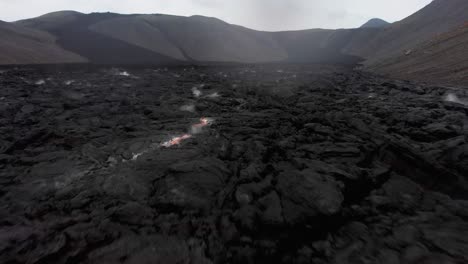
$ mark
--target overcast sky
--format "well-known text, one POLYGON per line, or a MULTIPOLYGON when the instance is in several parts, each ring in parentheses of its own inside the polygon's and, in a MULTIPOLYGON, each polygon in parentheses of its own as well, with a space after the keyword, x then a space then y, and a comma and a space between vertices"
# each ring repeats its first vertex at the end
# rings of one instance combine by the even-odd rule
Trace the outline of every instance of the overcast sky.
POLYGON ((431 0, 0 0, 0 20, 11 21, 38 16, 49 12, 61 10, 74 10, 86 13, 93 12, 141 13, 159 13, 189 16, 194 14, 216 17, 233 24, 237 24, 255 29, 275 31, 314 28, 350 28, 359 26, 371 18, 377 17, 392 22, 400 20, 415 12, 431 2, 431 0))

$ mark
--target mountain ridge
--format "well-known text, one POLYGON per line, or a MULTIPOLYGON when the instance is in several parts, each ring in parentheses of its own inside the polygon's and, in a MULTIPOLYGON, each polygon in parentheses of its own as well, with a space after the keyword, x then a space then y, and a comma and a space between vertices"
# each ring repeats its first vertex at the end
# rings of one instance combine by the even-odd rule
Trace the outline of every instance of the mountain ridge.
MULTIPOLYGON (((17 21, 10 24, 29 29, 51 36, 54 40, 46 43, 81 57, 74 62, 87 62, 101 64, 151 64, 155 65, 189 63, 270 63, 274 62, 311 63, 329 63, 354 64, 362 62, 365 68, 372 70, 386 61, 403 56, 407 50, 415 47, 442 33, 449 32, 467 20, 468 8, 468 0, 436 0, 403 20, 390 24, 376 26, 365 26, 353 29, 314 29, 272 32, 255 30, 231 24, 217 18, 197 15, 187 17, 159 14, 137 14, 95 13, 85 14, 74 11, 62 11, 54 12, 35 18, 17 21)), ((70 62, 70 56, 62 58, 59 52, 52 61, 70 62)), ((11 63, 13 60, 0 60, 0 64, 11 63)), ((12 63, 23 63, 19 53, 19 58, 12 63)), ((40 59, 32 62, 43 63, 40 59)))
POLYGON ((3 38, 0 38, 0 64, 30 64, 67 63, 83 63, 87 62, 86 58, 64 49, 56 44, 56 38, 52 35, 46 32, 24 27, 10 23, 1 21, 0 24, 0 34, 3 38))
POLYGON ((468 83, 468 50, 465 49, 468 47, 468 23, 465 24, 449 32, 441 34, 409 50, 403 55, 382 61, 373 66, 373 70, 400 78, 407 79, 413 79, 422 81, 435 79, 448 84, 456 84, 452 80, 460 80, 461 83, 468 83), (437 60, 437 65, 432 64, 437 60))
POLYGON ((378 28, 385 27, 389 25, 390 25, 390 23, 382 19, 378 18, 372 18, 360 27, 361 28, 378 28))

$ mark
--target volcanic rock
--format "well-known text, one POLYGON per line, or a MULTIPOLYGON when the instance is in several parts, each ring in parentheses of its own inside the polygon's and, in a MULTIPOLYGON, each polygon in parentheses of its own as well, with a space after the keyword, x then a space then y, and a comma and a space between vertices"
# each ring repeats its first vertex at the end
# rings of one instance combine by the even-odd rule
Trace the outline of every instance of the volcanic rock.
POLYGON ((158 204, 166 204, 180 206, 191 206, 197 208, 208 208, 212 205, 211 201, 217 193, 221 191, 228 178, 229 171, 221 160, 209 158, 199 160, 179 162, 170 167, 165 177, 155 184, 156 194, 155 198, 158 204))
POLYGON ((284 220, 283 219, 283 215, 280 197, 278 195, 276 192, 272 192, 266 196, 259 199, 258 202, 263 210, 260 214, 260 221, 265 224, 275 225, 282 224, 284 220))
POLYGON ((281 194, 283 207, 284 216, 286 221, 291 224, 303 223, 308 218, 321 215, 331 215, 339 212, 343 201, 343 197, 339 185, 334 178, 328 175, 320 174, 312 169, 308 169, 303 171, 282 172, 278 177, 278 189, 281 194))
POLYGON ((455 92, 464 99, 463 91, 450 87, 420 84, 395 80, 340 66, 312 65, 272 65, 142 68, 110 69, 106 66, 30 67, 9 67, 1 74, 0 125, 0 263, 246 263, 467 263, 466 237, 468 176, 467 113, 462 105, 445 103, 444 95, 455 92), (211 125, 172 146, 163 143, 187 133, 204 117, 214 120, 211 125), (199 87, 206 94, 218 93, 222 96, 207 99, 202 96, 194 102, 192 87, 199 87), (73 99, 64 90, 64 83, 70 80, 76 81, 65 87, 83 95, 80 99, 73 99), (194 113, 180 111, 180 107, 191 103, 203 105, 194 113), (47 81, 38 89, 32 83, 42 79, 47 81), (131 73, 131 77, 117 74, 123 72, 131 73))

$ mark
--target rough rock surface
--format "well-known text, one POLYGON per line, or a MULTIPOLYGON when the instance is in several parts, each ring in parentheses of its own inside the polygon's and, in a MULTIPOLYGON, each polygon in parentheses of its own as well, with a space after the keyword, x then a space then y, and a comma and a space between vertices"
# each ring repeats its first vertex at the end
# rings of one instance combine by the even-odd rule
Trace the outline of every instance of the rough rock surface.
POLYGON ((468 98, 467 90, 390 80, 353 70, 329 66, 268 65, 264 66, 180 68, 139 68, 115 69, 78 66, 74 68, 3 68, 0 75, 0 263, 393 263, 468 263, 468 108, 464 103, 446 101, 448 94, 455 94, 461 99, 468 98), (201 127, 202 116, 213 120, 201 127))

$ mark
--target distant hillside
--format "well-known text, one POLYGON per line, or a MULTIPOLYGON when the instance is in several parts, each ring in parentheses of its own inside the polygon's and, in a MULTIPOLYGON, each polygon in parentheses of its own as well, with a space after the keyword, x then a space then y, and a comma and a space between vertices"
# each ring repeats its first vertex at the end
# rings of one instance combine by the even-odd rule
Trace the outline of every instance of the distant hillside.
MULTIPOLYGON (((292 62, 309 63, 338 63, 355 64, 362 61, 366 69, 406 76, 413 78, 417 75, 426 76, 428 67, 432 67, 430 76, 445 75, 451 64, 447 62, 443 68, 438 66, 441 62, 428 60, 427 50, 443 50, 447 54, 457 54, 459 60, 465 60, 467 55, 461 51, 461 44, 465 43, 463 33, 449 33, 458 36, 447 40, 440 40, 438 44, 431 41, 468 21, 468 0, 434 0, 432 3, 407 18, 391 24, 379 19, 372 19, 360 28, 332 30, 318 29, 277 32, 262 32, 230 24, 215 18, 199 16, 187 17, 155 14, 143 15, 139 14, 127 15, 108 13, 84 14, 72 11, 61 11, 34 18, 11 23, 1 23, 0 28, 2 35, 0 50, 0 64, 19 63, 84 62, 103 64, 152 64, 165 65, 169 64, 234 62, 243 63, 292 62), (423 68, 418 67, 410 75, 408 70, 396 70, 403 65, 417 65, 427 65, 423 68), (412 54, 406 55, 408 50, 414 50, 412 54), (420 50, 426 50, 421 55, 420 50)), ((451 79, 461 75, 457 73, 451 79)), ((434 54, 433 58, 440 58, 434 54)))
POLYGON ((81 55, 94 63, 117 64, 172 64, 188 62, 228 62, 251 63, 280 62, 311 62, 354 63, 360 60, 355 56, 340 53, 340 45, 328 45, 328 39, 333 30, 316 30, 288 32, 262 32, 230 24, 215 18, 199 16, 186 17, 165 15, 125 15, 109 13, 99 13, 85 14, 69 11, 62 11, 49 14, 36 18, 16 22, 17 24, 49 32, 57 37, 57 42, 64 48, 81 55))
POLYGON ((34 28, 40 30, 48 31, 52 31, 61 27, 65 26, 69 23, 75 21, 79 17, 86 15, 75 11, 59 11, 50 13, 34 18, 22 20, 15 22, 16 25, 20 25, 25 27, 34 28))
POLYGON ((419 44, 430 39, 439 34, 447 32, 462 24, 468 20, 468 0, 434 0, 433 2, 411 16, 382 29, 373 37, 362 42, 365 48, 356 47, 351 50, 345 50, 345 52, 366 58, 366 64, 370 65, 384 59, 404 54, 407 49, 410 49, 419 44))
POLYGON ((0 21, 0 64, 36 64, 57 63, 80 62, 86 62, 86 59, 78 55, 64 49, 55 43, 56 40, 54 36, 45 32, 23 27, 15 24, 0 21))
POLYGON ((199 16, 185 17, 162 15, 139 15, 121 17, 100 22, 91 26, 90 29, 96 32, 119 39, 128 43, 158 52, 181 60, 245 62, 249 63, 279 61, 284 60, 287 56, 283 49, 272 39, 272 35, 229 24, 217 19, 199 16))
POLYGON ((373 70, 383 73, 389 74, 393 76, 405 79, 415 79, 423 81, 431 81, 442 82, 450 84, 463 84, 468 86, 468 22, 462 26, 454 30, 447 33, 441 34, 430 40, 412 49, 407 50, 405 55, 403 55, 383 61, 373 66, 373 70))
POLYGON ((391 23, 388 23, 388 22, 378 18, 375 18, 371 19, 359 28, 380 28, 388 26, 391 23))

